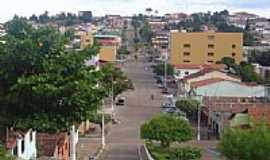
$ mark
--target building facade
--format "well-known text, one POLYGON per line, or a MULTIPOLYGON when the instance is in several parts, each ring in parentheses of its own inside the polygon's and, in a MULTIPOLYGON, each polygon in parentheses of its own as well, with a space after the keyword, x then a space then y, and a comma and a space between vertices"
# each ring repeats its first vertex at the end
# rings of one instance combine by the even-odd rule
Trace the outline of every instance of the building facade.
POLYGON ((189 64, 213 64, 220 60, 224 57, 231 57, 235 59, 236 63, 240 63, 242 61, 243 53, 243 33, 228 33, 206 32, 177 32, 173 31, 175 32, 171 32, 170 49, 170 62, 172 65, 189 64))

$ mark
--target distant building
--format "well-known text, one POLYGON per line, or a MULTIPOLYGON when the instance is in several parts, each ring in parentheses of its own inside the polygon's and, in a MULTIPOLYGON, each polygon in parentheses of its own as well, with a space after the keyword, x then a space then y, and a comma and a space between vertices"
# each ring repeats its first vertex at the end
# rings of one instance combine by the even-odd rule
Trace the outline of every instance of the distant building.
POLYGON ((251 20, 259 18, 259 16, 254 14, 252 14, 245 12, 238 12, 236 13, 235 13, 229 17, 229 23, 237 27, 243 28, 244 29, 247 25, 248 20, 251 20))
POLYGON ((243 33, 230 33, 208 32, 171 32, 170 41, 170 62, 172 65, 191 64, 213 64, 220 60, 224 57, 231 57, 235 59, 236 63, 240 63, 242 61, 243 53, 243 33))
POLYGON ((151 40, 153 47, 159 49, 162 53, 162 50, 166 50, 167 51, 169 43, 169 33, 167 32, 158 32, 157 34, 156 32, 151 40))
POLYGON ((116 60, 117 51, 118 49, 121 45, 121 38, 119 36, 109 35, 95 35, 94 37, 94 41, 101 45, 101 47, 99 53, 99 57, 100 61, 107 62, 115 62, 116 60))
POLYGON ((79 19, 86 23, 89 22, 93 21, 92 20, 92 11, 79 11, 78 13, 79 19))
POLYGON ((112 28, 115 29, 120 29, 118 28, 122 29, 124 26, 125 22, 123 18, 119 15, 106 15, 105 17, 105 21, 106 27, 112 28))

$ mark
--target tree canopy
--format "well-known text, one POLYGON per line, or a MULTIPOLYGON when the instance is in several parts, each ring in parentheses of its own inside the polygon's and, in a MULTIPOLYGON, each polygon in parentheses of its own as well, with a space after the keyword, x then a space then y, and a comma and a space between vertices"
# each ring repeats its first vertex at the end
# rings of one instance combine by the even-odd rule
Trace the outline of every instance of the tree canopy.
POLYGON ((182 100, 176 101, 176 104, 175 104, 177 108, 178 108, 182 111, 186 113, 188 117, 190 117, 194 115, 195 114, 196 114, 198 108, 199 102, 197 100, 189 99, 186 99, 182 100))
POLYGON ((269 145, 270 141, 270 129, 264 124, 259 124, 261 125, 257 125, 252 128, 248 129, 234 128, 226 129, 221 139, 220 145, 220 149, 224 156, 229 159, 238 160, 269 160, 270 158, 270 151, 269 153, 270 147, 269 145))
MULTIPOLYGON (((153 72, 157 74, 158 75, 164 75, 165 71, 165 68, 164 63, 158 63, 160 64, 155 64, 157 65, 153 66, 153 72)), ((169 64, 167 64, 167 75, 173 75, 174 71, 173 66, 169 64)))
POLYGON ((189 140, 191 140, 193 135, 193 131, 191 125, 185 120, 180 117, 173 116, 165 114, 161 114, 156 116, 148 122, 147 122, 141 126, 141 138, 152 141, 153 140, 161 142, 161 146, 166 147, 164 148, 170 147, 170 143, 175 142, 183 142, 189 140))
POLYGON ((29 128, 33 128, 39 131, 48 131, 54 132, 68 129, 72 125, 87 119, 91 112, 97 110, 100 105, 103 98, 106 94, 104 86, 98 85, 100 80, 103 75, 94 68, 85 65, 85 61, 97 53, 99 48, 95 46, 86 49, 82 51, 66 51, 64 47, 66 40, 65 36, 50 28, 43 28, 35 29, 30 26, 21 18, 15 17, 12 21, 8 22, 7 36, 5 37, 6 43, 1 45, 0 58, 0 80, 1 96, 0 100, 1 106, 1 125, 12 127, 25 129, 29 128))

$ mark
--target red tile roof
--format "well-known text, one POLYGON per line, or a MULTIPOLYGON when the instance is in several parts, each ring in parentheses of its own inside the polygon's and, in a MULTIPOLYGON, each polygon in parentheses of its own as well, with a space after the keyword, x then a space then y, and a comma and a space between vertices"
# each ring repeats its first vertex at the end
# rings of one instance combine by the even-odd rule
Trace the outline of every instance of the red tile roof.
POLYGON ((203 86, 212 84, 223 81, 227 81, 221 78, 212 78, 210 79, 199 81, 198 81, 191 83, 191 86, 195 88, 203 86))
POLYGON ((180 65, 175 65, 173 66, 177 69, 203 69, 210 68, 214 69, 221 70, 225 68, 225 65, 221 64, 178 64, 180 65))

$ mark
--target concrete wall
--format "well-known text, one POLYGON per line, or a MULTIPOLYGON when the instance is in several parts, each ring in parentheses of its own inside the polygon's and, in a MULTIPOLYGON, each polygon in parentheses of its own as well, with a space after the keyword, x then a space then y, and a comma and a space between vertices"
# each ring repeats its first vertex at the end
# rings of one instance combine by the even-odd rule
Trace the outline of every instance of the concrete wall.
POLYGON ((25 160, 29 160, 36 157, 37 156, 36 141, 36 132, 34 131, 29 130, 24 136, 22 139, 17 139, 17 155, 18 157, 23 159, 25 160), (24 140, 24 151, 22 151, 22 144, 24 140), (32 134, 32 141, 30 138, 30 134, 32 134))

